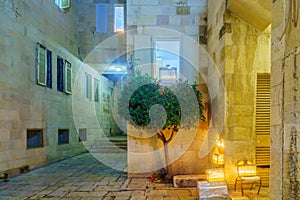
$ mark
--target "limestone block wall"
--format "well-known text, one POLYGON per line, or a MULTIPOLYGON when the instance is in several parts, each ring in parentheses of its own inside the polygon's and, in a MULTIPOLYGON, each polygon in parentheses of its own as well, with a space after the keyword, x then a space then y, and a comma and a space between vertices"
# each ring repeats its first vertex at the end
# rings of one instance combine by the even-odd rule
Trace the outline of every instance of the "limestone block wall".
POLYGON ((88 149, 94 144, 97 139, 107 136, 109 136, 113 128, 111 120, 111 110, 110 106, 108 102, 111 98, 111 89, 113 85, 112 81, 103 76, 96 70, 85 63, 79 62, 77 71, 74 74, 74 91, 72 94, 72 114, 73 122, 77 129, 81 129, 86 128, 88 133, 87 134, 87 141, 83 142, 84 146, 88 149), (87 98, 86 93, 86 75, 90 76, 91 80, 91 96, 87 98), (96 80, 99 81, 98 90, 98 101, 95 101, 95 88, 94 84, 96 80))
POLYGON ((198 1, 196 0, 189 0, 187 5, 190 6, 190 13, 183 15, 176 14, 176 6, 178 1, 172 0, 155 0, 151 1, 149 0, 145 1, 139 0, 132 0, 127 2, 127 24, 129 27, 150 26, 156 26, 173 29, 186 34, 192 37, 198 42, 198 35, 205 36, 206 26, 207 1, 203 0, 198 1))
POLYGON ((226 108, 227 112, 226 117, 225 133, 227 140, 225 154, 225 164, 230 177, 235 173, 232 166, 235 166, 237 161, 246 158, 255 163, 256 132, 255 134, 255 115, 256 93, 256 79, 258 73, 270 73, 270 29, 268 29, 263 32, 256 31, 255 29, 234 17, 226 14, 225 19, 226 26, 230 26, 232 30, 225 34, 225 79, 226 101, 226 108))
POLYGON ((295 26, 292 21, 299 23, 299 19, 288 18, 291 14, 291 10, 298 9, 287 2, 282 0, 275 0, 272 6, 272 62, 271 85, 271 152, 270 199, 300 199, 299 180, 300 176, 299 157, 299 140, 299 93, 298 89, 299 85, 299 47, 300 43, 298 35, 299 31, 299 26, 295 26))
POLYGON ((180 64, 180 73, 184 78, 191 79, 191 83, 198 79, 197 71, 188 63, 191 60, 202 60, 199 57, 200 53, 189 48, 189 41, 184 41, 185 36, 192 38, 197 43, 205 47, 206 41, 206 23, 207 1, 188 1, 188 6, 190 6, 190 13, 188 14, 181 15, 176 12, 177 1, 171 0, 159 0, 149 1, 133 0, 127 2, 127 26, 128 30, 138 29, 139 30, 127 33, 127 47, 129 51, 140 49, 140 53, 136 51, 135 53, 136 63, 139 65, 144 65, 143 71, 157 77, 155 70, 151 62, 153 62, 152 53, 149 49, 153 48, 154 42, 156 39, 177 40, 181 41, 180 52, 181 59, 180 64), (142 29, 150 27, 155 27, 152 31, 142 29), (180 34, 184 35, 183 38, 180 34))
POLYGON ((114 32, 114 13, 113 9, 114 5, 119 4, 123 4, 126 10, 126 0, 79 0, 78 3, 79 7, 78 12, 78 30, 79 46, 80 58, 85 59, 91 51, 104 41, 112 36, 117 34, 117 38, 112 42, 110 42, 108 46, 104 49, 102 49, 101 56, 101 61, 98 62, 102 63, 107 64, 118 58, 118 54, 126 51, 126 32, 118 33, 118 34, 114 32), (102 33, 96 32, 96 4, 108 4, 108 22, 107 33, 102 33))
MULTIPOLYGON (((98 137, 101 132, 97 126, 95 129, 95 123, 99 124, 99 120, 94 117, 94 124, 91 125, 91 120, 83 115, 74 118, 73 106, 74 96, 78 90, 77 75, 82 69, 91 70, 89 66, 84 66, 81 61, 77 58, 77 23, 76 18, 77 8, 74 0, 69 12, 63 12, 55 5, 54 1, 33 1, 4 1, 0 2, 0 16, 1 20, 0 35, 0 45, 1 49, 0 60, 0 114, 0 130, 1 134, 0 145, 0 171, 9 171, 10 174, 18 173, 20 167, 27 166, 31 169, 49 162, 72 156, 85 151, 94 142, 96 136, 98 137), (37 43, 40 43, 52 52, 52 88, 45 87, 37 84, 36 77, 36 49, 37 43), (57 58, 58 56, 69 61, 72 67, 72 76, 73 90, 71 95, 57 91, 57 58), (43 129, 43 147, 39 148, 27 149, 26 145, 27 129, 43 129), (58 145, 58 129, 69 129, 69 144, 58 145), (88 137, 86 142, 79 142, 78 133, 78 128, 87 128, 88 137), (79 120, 83 124, 75 124, 75 120, 79 120)), ((85 105, 93 106, 93 110, 95 114, 95 107, 102 105, 100 103, 96 104, 92 101, 86 101, 85 105)), ((101 82, 103 88, 110 88, 112 83, 106 79, 101 82)), ((99 74, 93 71, 91 73, 93 78, 100 78, 99 74)), ((84 82, 79 83, 83 86, 84 82)), ((80 98, 84 98, 83 94, 80 98)))
POLYGON ((253 162, 255 161, 255 144, 256 140, 255 133, 255 109, 256 87, 256 81, 257 73, 270 73, 270 29, 265 30, 265 32, 261 32, 257 31, 253 28, 226 11, 226 5, 224 0, 223 3, 215 5, 213 2, 209 2, 208 11, 208 50, 217 65, 223 81, 225 90, 225 107, 226 113, 224 127, 221 136, 225 138, 225 169, 226 179, 228 183, 234 183, 236 175, 236 164, 238 160, 247 159, 253 162))
POLYGON ((167 146, 167 151, 162 142, 153 131, 147 131, 135 128, 131 125, 127 125, 128 137, 128 175, 133 177, 138 176, 148 176, 152 174, 157 173, 163 168, 166 170, 169 169, 168 175, 171 176, 180 175, 201 174, 205 174, 206 169, 210 168, 214 165, 211 162, 211 154, 204 157, 199 157, 199 152, 203 145, 204 137, 207 132, 208 124, 205 122, 200 122, 198 129, 192 129, 188 130, 180 129, 172 141, 167 146), (169 163, 166 162, 165 151, 167 154, 169 163), (168 164, 170 168, 166 168, 168 164))

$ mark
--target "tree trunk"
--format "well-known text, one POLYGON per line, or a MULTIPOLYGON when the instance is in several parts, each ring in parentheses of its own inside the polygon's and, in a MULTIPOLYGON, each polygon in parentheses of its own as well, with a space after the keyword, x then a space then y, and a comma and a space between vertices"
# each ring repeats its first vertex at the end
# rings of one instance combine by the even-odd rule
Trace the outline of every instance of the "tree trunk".
POLYGON ((157 134, 158 138, 163 142, 164 146, 164 154, 166 165, 165 170, 166 168, 166 173, 165 178, 169 180, 171 180, 173 175, 172 171, 172 167, 170 162, 169 160, 168 145, 170 141, 174 138, 177 131, 177 126, 175 127, 169 127, 161 131, 158 131, 157 134))
POLYGON ((166 171, 167 173, 165 177, 169 180, 172 179, 172 175, 173 175, 172 171, 172 167, 170 163, 169 162, 168 145, 167 147, 168 143, 164 143, 164 151, 166 163, 166 167, 167 169, 166 171))

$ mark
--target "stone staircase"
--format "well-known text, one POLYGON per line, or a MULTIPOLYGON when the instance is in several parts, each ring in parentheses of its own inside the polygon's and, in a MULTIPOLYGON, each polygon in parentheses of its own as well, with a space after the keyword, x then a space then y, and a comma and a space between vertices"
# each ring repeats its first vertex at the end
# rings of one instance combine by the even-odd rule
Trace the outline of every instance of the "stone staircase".
POLYGON ((111 136, 113 137, 103 138, 102 138, 95 140, 95 142, 90 148, 90 153, 125 153, 123 152, 127 151, 127 137, 125 136, 111 136))

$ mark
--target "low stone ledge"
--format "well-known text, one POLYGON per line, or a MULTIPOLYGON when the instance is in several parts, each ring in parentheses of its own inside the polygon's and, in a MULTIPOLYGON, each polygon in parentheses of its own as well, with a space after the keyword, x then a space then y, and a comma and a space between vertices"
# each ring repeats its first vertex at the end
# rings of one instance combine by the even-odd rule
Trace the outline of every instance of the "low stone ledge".
POLYGON ((197 182, 200 181, 205 181, 206 179, 206 174, 200 174, 196 175, 175 175, 173 178, 173 184, 175 188, 186 188, 197 187, 197 182))

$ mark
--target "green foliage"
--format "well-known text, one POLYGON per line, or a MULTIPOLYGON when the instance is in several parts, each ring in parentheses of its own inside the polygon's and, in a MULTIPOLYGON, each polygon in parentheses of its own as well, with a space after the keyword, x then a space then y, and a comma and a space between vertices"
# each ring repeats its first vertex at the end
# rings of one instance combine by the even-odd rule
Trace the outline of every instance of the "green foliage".
POLYGON ((150 109, 155 105, 159 105, 163 109, 154 110, 154 114, 159 117, 155 119, 163 119, 163 123, 161 127, 162 130, 170 126, 190 128, 198 124, 199 120, 206 120, 203 114, 202 95, 196 88, 196 84, 191 86, 186 82, 182 82, 166 87, 162 87, 159 83, 159 81, 148 75, 142 75, 140 71, 136 71, 125 81, 118 104, 118 113, 136 127, 145 127, 150 125, 155 125, 156 122, 151 122, 150 109), (165 119, 163 116, 165 113, 165 119))

